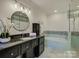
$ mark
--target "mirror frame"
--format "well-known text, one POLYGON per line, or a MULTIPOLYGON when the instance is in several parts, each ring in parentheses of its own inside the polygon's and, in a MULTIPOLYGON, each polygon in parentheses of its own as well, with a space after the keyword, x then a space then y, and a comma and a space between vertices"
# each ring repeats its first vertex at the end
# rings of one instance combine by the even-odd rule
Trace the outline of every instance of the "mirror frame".
MULTIPOLYGON (((11 16, 11 23, 13 23, 15 25, 12 21, 13 16, 17 13, 21 13, 27 16, 24 16, 28 18, 28 26, 27 24, 26 28, 22 29, 17 29, 14 25, 13 27, 14 29, 19 31, 23 31, 27 30, 30 24, 30 22, 29 18, 26 13, 24 13, 21 11, 15 11, 11 16)), ((20 16, 20 15, 19 14, 19 16, 20 16)))

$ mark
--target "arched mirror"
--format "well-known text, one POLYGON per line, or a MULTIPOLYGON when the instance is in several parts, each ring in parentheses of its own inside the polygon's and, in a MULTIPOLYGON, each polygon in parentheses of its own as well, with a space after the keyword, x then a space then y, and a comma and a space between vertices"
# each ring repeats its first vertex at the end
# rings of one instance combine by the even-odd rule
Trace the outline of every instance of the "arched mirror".
POLYGON ((0 35, 3 31, 4 33, 4 25, 1 19, 0 20, 0 35))
POLYGON ((11 22, 15 25, 13 26, 16 30, 21 31, 23 31, 27 29, 29 26, 29 22, 30 24, 28 16, 26 15, 27 14, 20 11, 17 11, 13 13, 11 17, 11 22))

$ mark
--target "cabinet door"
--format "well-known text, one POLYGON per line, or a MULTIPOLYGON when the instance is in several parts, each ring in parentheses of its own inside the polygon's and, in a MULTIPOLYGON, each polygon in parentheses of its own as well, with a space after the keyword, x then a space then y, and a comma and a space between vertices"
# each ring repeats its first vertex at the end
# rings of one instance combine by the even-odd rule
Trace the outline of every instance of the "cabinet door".
POLYGON ((34 52, 33 48, 31 48, 27 50, 26 55, 27 58, 33 58, 34 56, 34 52))
POLYGON ((0 58, 14 58, 18 56, 19 56, 20 52, 20 46, 13 46, 15 47, 11 47, 7 49, 5 49, 1 51, 0 52, 0 58))
POLYGON ((40 37, 42 38, 39 38, 39 44, 45 43, 44 42, 44 37, 40 37))
POLYGON ((30 47, 31 46, 30 42, 26 42, 22 44, 21 49, 21 54, 25 53, 30 47))
POLYGON ((44 44, 41 44, 39 47, 39 54, 41 54, 44 50, 44 44))
POLYGON ((44 44, 40 44, 40 45, 35 47, 34 50, 35 57, 38 57, 43 53, 44 49, 44 44))
POLYGON ((34 49, 34 53, 36 57, 40 56, 43 52, 44 50, 44 46, 45 48, 44 43, 44 39, 45 41, 44 36, 40 37, 38 39, 38 47, 37 45, 34 49))
POLYGON ((37 46, 38 44, 38 39, 34 39, 33 41, 32 39, 32 46, 33 48, 37 46))
POLYGON ((26 42, 22 44, 22 55, 23 53, 22 58, 33 58, 34 57, 34 53, 32 45, 33 40, 32 42, 32 40, 27 42, 26 42))
POLYGON ((22 58, 33 58, 34 57, 34 53, 33 48, 29 48, 27 51, 26 50, 24 54, 23 52, 22 58))

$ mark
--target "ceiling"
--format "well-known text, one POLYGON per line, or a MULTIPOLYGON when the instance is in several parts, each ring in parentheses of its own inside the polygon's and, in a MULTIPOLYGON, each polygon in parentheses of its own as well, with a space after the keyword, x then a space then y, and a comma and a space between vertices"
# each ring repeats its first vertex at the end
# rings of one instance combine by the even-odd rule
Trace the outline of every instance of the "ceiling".
POLYGON ((48 13, 53 14, 54 12, 54 10, 58 10, 58 12, 67 12, 69 9, 69 3, 72 3, 70 5, 70 9, 79 9, 78 7, 75 7, 79 5, 79 0, 30 0, 37 5, 42 9, 48 13))
POLYGON ((69 2, 68 4, 69 0, 31 0, 31 1, 40 7, 45 11, 48 13, 53 13, 55 11, 53 10, 58 10, 58 12, 67 12, 65 11, 69 10, 69 6, 68 8, 69 2))

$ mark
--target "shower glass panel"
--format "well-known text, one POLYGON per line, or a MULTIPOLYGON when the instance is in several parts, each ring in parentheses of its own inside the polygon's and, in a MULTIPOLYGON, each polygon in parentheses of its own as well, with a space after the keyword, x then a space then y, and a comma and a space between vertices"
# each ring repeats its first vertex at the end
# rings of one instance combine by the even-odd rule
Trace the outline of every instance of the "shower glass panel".
POLYGON ((71 0, 70 9, 70 26, 71 38, 71 47, 75 52, 76 50, 79 55, 79 0, 71 0))

